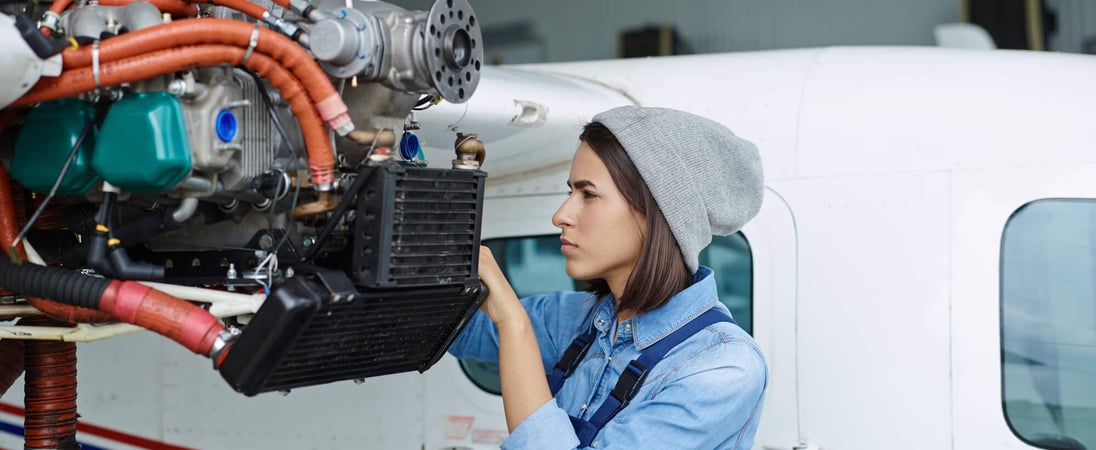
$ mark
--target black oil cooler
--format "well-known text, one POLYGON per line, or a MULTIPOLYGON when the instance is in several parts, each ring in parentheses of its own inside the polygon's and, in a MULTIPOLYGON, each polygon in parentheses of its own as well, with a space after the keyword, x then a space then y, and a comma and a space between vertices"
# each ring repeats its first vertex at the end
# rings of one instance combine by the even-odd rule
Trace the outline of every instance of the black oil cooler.
POLYGON ((320 271, 298 275, 274 289, 230 349, 219 371, 232 387, 245 395, 416 370, 425 371, 440 359, 483 300, 486 291, 477 276, 485 172, 474 170, 421 168, 388 161, 374 168, 358 194, 348 267, 341 271, 320 271))

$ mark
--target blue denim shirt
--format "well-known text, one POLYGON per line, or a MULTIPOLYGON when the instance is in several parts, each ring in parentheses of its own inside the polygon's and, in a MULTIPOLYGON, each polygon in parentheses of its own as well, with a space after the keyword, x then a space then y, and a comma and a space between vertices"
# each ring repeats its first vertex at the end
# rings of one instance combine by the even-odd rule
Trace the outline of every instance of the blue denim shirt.
MULTIPOLYGON (((594 448, 709 449, 751 449, 761 411, 767 379, 766 364, 753 338, 736 325, 724 322, 707 327, 671 350, 649 374, 634 399, 602 429, 590 446, 594 448)), ((567 415, 589 419, 611 391, 625 366, 643 350, 712 307, 730 313, 717 299, 715 282, 710 269, 701 266, 692 285, 674 296, 662 307, 617 324, 615 302, 611 295, 599 302, 590 292, 558 292, 521 299, 534 327, 545 369, 550 371, 572 340, 592 323, 598 330, 596 342, 557 395, 528 416, 501 445, 503 449, 574 449, 579 443, 567 415)), ((498 362, 498 332, 488 316, 479 312, 449 350, 456 357, 498 362)))

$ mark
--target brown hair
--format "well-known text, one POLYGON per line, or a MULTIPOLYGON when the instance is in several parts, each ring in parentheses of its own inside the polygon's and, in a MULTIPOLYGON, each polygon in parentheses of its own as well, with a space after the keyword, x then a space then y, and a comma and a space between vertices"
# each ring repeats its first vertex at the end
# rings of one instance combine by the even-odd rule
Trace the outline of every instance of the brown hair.
MULTIPOLYGON (((600 122, 590 122, 585 127, 579 139, 590 146, 606 167, 615 185, 631 208, 646 218, 647 235, 642 237, 642 247, 637 261, 618 302, 618 311, 633 310, 638 314, 661 307, 674 295, 692 284, 692 275, 688 270, 678 244, 665 218, 635 165, 615 136, 600 122)), ((600 298, 608 294, 610 290, 605 280, 595 280, 592 289, 600 298)))

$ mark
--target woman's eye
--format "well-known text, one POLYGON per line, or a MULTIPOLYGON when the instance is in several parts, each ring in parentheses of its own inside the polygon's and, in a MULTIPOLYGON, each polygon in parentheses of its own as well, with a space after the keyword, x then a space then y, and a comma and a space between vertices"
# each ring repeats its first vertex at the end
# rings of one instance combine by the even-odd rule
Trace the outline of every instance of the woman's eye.
POLYGON ((595 198, 598 196, 597 195, 589 191, 583 191, 583 194, 584 198, 589 199, 595 198))

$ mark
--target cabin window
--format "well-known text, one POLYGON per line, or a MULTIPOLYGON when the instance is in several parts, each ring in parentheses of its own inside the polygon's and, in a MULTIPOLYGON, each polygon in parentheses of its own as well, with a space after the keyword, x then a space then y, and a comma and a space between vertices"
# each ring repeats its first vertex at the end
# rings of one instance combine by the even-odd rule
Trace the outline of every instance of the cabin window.
POLYGON ((1096 200, 1048 199, 1031 202, 1017 210, 1007 222, 1002 238, 1001 259, 1001 354, 1004 415, 1013 432, 1029 444, 1046 449, 1096 449, 1096 367, 1096 200))
MULTIPOLYGON (((565 257, 559 251, 559 235, 495 239, 483 241, 489 247, 518 296, 522 297, 560 290, 580 290, 584 286, 565 275, 565 257)), ((752 334, 752 259, 749 244, 741 232, 725 237, 715 237, 711 245, 699 254, 699 264, 712 268, 715 273, 719 298, 728 307, 738 324, 747 332, 752 334)), ((481 389, 494 394, 500 394, 501 390, 497 364, 470 359, 463 359, 460 365, 468 377, 481 389)))

